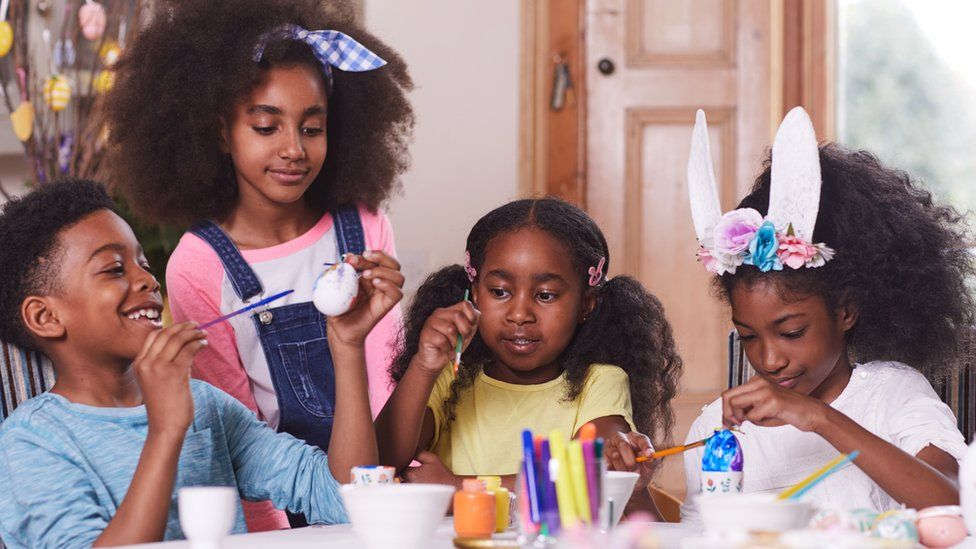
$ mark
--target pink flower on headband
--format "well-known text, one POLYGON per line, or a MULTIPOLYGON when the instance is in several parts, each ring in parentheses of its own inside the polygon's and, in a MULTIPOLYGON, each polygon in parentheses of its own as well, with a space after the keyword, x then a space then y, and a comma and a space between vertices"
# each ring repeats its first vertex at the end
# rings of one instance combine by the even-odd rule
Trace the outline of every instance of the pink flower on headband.
POLYGON ((763 221, 762 215, 753 208, 742 208, 724 214, 717 223, 713 231, 714 248, 719 254, 736 255, 745 252, 763 221))
POLYGON ((470 283, 473 283, 477 275, 477 270, 471 266, 471 261, 470 254, 467 250, 465 253, 465 270, 470 283))
POLYGON ((704 246, 700 246, 697 252, 697 258, 702 264, 708 272, 718 275, 722 275, 726 273, 734 273, 737 267, 742 264, 743 258, 742 254, 736 255, 724 255, 710 250, 704 246))
POLYGON ((794 269, 798 269, 804 266, 809 261, 817 255, 817 248, 801 239, 795 236, 780 236, 777 254, 782 264, 794 269))
POLYGON ((591 266, 588 270, 590 277, 589 282, 589 286, 594 286, 598 285, 603 277, 603 270, 606 261, 605 257, 601 257, 596 267, 591 266))

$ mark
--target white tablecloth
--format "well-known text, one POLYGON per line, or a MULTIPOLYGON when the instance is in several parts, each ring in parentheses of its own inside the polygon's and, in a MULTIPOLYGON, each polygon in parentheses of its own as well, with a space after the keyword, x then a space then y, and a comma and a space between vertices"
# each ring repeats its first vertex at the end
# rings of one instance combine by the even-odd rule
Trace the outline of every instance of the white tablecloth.
MULTIPOLYGON (((313 526, 305 528, 230 536, 220 544, 221 549, 296 548, 360 549, 364 546, 348 524, 334 526, 313 526)), ((696 531, 683 527, 679 524, 670 524, 662 523, 654 526, 664 548, 678 548, 682 538, 696 535, 696 531)), ((454 532, 452 519, 447 518, 439 526, 427 549, 453 549, 454 532)), ((190 548, 189 541, 175 541, 131 546, 131 548, 175 549, 190 548)))

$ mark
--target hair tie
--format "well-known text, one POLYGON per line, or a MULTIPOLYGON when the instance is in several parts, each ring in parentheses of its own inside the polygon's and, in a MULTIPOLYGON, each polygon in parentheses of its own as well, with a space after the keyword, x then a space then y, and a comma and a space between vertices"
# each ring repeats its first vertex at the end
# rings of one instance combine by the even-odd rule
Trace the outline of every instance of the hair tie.
POLYGON ((470 254, 467 250, 465 253, 465 264, 464 268, 467 274, 468 279, 470 283, 473 283, 477 275, 477 270, 471 266, 470 259, 470 254))
POLYGON ((310 31, 294 24, 286 24, 276 29, 261 35, 255 48, 253 58, 256 63, 262 59, 265 49, 270 42, 281 40, 294 40, 304 42, 310 46, 314 55, 320 61, 330 87, 332 83, 332 67, 345 71, 354 72, 370 71, 384 66, 386 62, 357 41, 345 34, 334 30, 326 30, 310 31))
POLYGON ((598 285, 603 277, 603 269, 605 265, 606 259, 605 257, 601 257, 596 267, 591 266, 588 270, 589 276, 590 274, 589 285, 592 287, 598 285))

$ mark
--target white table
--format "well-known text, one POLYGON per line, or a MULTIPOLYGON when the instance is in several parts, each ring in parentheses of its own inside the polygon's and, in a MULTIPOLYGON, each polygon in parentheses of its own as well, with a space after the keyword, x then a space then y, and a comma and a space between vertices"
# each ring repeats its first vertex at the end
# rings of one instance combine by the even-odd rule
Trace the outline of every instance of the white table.
MULTIPOLYGON (((363 544, 352 531, 350 525, 336 525, 334 526, 313 526, 304 528, 230 536, 221 543, 221 549, 296 548, 361 549, 363 544)), ((664 548, 680 548, 680 540, 697 535, 697 531, 677 524, 660 523, 653 526, 664 548)), ((452 519, 447 518, 439 526, 427 549, 453 549, 454 532, 452 519)), ((190 544, 186 540, 129 546, 130 548, 155 549, 190 549, 190 544)))

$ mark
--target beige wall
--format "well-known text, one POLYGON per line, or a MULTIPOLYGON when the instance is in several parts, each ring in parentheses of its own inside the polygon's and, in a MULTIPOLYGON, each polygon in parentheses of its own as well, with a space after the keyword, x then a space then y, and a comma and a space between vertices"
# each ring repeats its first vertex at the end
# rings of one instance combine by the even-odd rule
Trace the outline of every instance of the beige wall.
POLYGON ((399 51, 408 64, 417 89, 410 95, 417 115, 412 168, 405 176, 403 195, 392 200, 389 209, 396 236, 398 251, 406 275, 408 292, 416 288, 425 275, 441 265, 462 262, 466 235, 476 220, 486 212, 518 195, 519 0, 365 0, 365 20, 368 28, 399 51))

